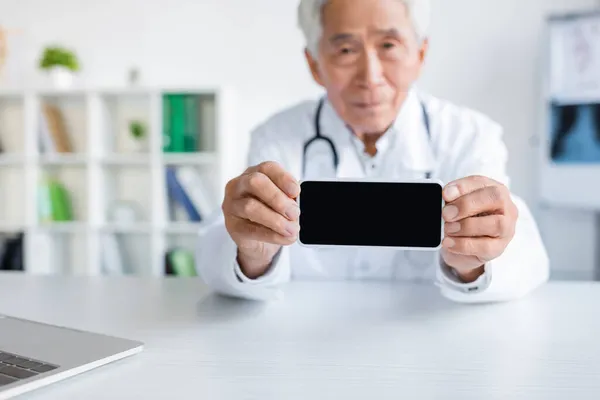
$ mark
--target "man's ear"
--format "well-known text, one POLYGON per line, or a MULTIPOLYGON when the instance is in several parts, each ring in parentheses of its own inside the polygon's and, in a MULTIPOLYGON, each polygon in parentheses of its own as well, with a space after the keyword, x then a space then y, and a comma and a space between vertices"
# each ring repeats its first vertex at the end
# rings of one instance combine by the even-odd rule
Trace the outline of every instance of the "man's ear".
POLYGON ((427 38, 423 39, 419 52, 419 56, 420 62, 422 65, 425 61, 426 57, 428 53, 429 47, 429 40, 430 39, 427 38))
POLYGON ((428 53, 429 46, 429 42, 427 38, 426 38, 422 40, 420 47, 418 51, 418 62, 415 66, 415 68, 414 72, 415 76, 413 77, 415 80, 419 78, 423 70, 425 62, 426 57, 428 53))
POLYGON ((324 86, 320 73, 318 63, 317 61, 312 55, 308 49, 305 49, 304 53, 312 75, 314 80, 318 85, 323 86, 324 86))

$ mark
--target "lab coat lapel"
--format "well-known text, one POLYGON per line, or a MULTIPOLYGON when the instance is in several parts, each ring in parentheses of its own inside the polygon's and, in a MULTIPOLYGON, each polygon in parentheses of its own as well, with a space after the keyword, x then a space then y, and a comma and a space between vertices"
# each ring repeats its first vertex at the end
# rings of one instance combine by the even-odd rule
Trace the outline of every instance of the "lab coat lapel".
MULTIPOLYGON (((421 100, 415 90, 411 90, 392 127, 385 135, 394 135, 393 144, 386 155, 383 177, 391 179, 420 178, 424 177, 425 172, 432 172, 435 176, 436 160, 432 144, 434 136, 435 119, 430 116, 431 140, 426 128, 421 100)), ((321 124, 322 134, 331 138, 335 145, 339 156, 338 178, 364 178, 365 174, 356 149, 351 141, 353 134, 336 112, 329 101, 325 101, 321 124)))
POLYGON ((326 101, 323 108, 323 118, 321 127, 323 136, 329 136, 334 143, 339 156, 339 166, 337 172, 337 178, 364 178, 364 172, 361 163, 357 156, 355 148, 351 141, 353 133, 339 116, 329 101, 326 101))
MULTIPOLYGON (((392 153, 387 160, 387 170, 386 175, 392 174, 394 178, 398 179, 415 177, 418 178, 423 178, 425 172, 432 172, 435 176, 436 164, 436 158, 433 151, 434 127, 434 119, 430 114, 429 119, 431 138, 427 131, 423 110, 423 104, 417 93, 413 90, 409 94, 393 126, 396 135, 392 153)), ((427 109, 426 102, 424 107, 427 109)))

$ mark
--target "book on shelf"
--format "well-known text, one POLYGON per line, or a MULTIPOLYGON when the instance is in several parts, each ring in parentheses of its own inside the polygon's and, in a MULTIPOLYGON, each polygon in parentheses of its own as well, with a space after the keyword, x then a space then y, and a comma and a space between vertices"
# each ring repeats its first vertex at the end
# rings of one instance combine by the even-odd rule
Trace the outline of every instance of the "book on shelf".
POLYGON ((198 170, 191 166, 166 167, 167 203, 168 208, 167 213, 171 221, 185 220, 193 222, 203 222, 214 214, 217 209, 216 205, 212 199, 212 194, 208 183, 198 170))
POLYGON ((167 153, 185 153, 196 152, 203 150, 213 149, 214 145, 211 133, 214 129, 214 104, 195 94, 165 94, 163 97, 163 151, 167 153))
POLYGON ((42 103, 39 118, 39 143, 39 150, 43 153, 69 153, 73 151, 72 147, 63 117, 59 108, 53 105, 46 103, 42 103))
POLYGON ((38 214, 40 222, 58 222, 73 221, 73 216, 71 200, 67 190, 61 182, 49 175, 45 175, 41 180, 38 189, 38 214))
POLYGON ((163 143, 163 151, 168 152, 184 152, 184 145, 183 138, 185 127, 185 111, 183 95, 169 94, 163 96, 163 130, 164 134, 163 143))
POLYGON ((193 277, 197 276, 197 272, 195 266, 194 256, 191 251, 180 248, 174 248, 166 252, 165 257, 165 274, 181 277, 193 277))
POLYGON ((59 235, 53 235, 48 232, 34 232, 29 239, 31 247, 36 250, 30 253, 31 257, 27 262, 28 265, 34 266, 36 272, 43 274, 51 274, 57 272, 57 267, 61 267, 65 264, 67 250, 64 241, 59 235))
MULTIPOLYGON (((210 189, 205 179, 198 170, 190 166, 182 166, 178 167, 167 167, 166 174, 168 216, 171 221, 181 220, 181 219, 193 222, 204 222, 212 216, 217 208, 212 200, 210 189)), ((194 260, 194 254, 190 251, 177 246, 166 251, 164 257, 165 274, 177 276, 197 276, 194 260)))
MULTIPOLYGON (((102 234, 101 243, 102 260, 101 268, 104 274, 109 275, 124 275, 131 271, 131 267, 133 258, 131 255, 131 248, 128 244, 126 234, 111 232, 106 232, 102 234)), ((124 226, 131 226, 140 222, 140 213, 136 203, 130 201, 120 200, 116 200, 110 205, 109 212, 109 221, 115 225, 124 226)), ((132 251, 138 252, 146 250, 138 248, 132 251)))
MULTIPOLYGON (((74 217, 71 199, 68 190, 60 181, 60 180, 49 173, 43 173, 38 184, 37 193, 38 219, 41 224, 48 224, 62 222, 73 221, 74 217)), ((48 274, 60 272, 60 268, 67 264, 69 249, 68 243, 64 236, 51 232, 40 231, 34 233, 31 237, 31 245, 35 250, 31 259, 28 263, 35 266, 36 272, 48 274)))
POLYGON ((197 108, 196 97, 192 95, 180 94, 166 94, 163 98, 163 106, 164 152, 173 152, 177 153, 186 152, 192 152, 196 151, 196 145, 195 141, 198 134, 197 117, 197 108))
POLYGON ((205 180, 198 171, 198 170, 191 166, 181 166, 176 169, 176 178, 189 197, 190 200, 199 211, 200 215, 207 217, 213 213, 216 208, 211 199, 211 191, 205 180))
POLYGON ((168 167, 166 170, 167 187, 169 196, 170 206, 170 212, 172 212, 174 207, 179 206, 183 208, 187 213, 190 221, 195 222, 201 222, 202 218, 197 207, 190 198, 188 194, 178 179, 177 176, 176 168, 172 167, 168 167))
POLYGON ((114 276, 124 275, 125 271, 125 268, 123 260, 122 244, 121 242, 115 233, 103 233, 101 239, 101 269, 104 274, 114 276))
POLYGON ((0 239, 0 270, 7 271, 24 271, 24 232, 19 232, 15 235, 9 235, 11 236, 3 235, 0 239))

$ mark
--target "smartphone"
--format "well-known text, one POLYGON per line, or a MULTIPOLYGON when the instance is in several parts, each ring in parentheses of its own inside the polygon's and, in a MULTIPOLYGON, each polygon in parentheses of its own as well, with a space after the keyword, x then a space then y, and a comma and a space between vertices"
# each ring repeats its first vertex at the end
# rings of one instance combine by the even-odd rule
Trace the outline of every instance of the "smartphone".
POLYGON ((298 241, 301 245, 319 247, 342 246, 365 247, 390 247, 415 250, 435 250, 440 248, 443 234, 442 207, 443 209, 442 182, 431 180, 398 182, 382 181, 323 180, 301 182, 301 191, 297 200, 300 208, 300 229, 298 241))

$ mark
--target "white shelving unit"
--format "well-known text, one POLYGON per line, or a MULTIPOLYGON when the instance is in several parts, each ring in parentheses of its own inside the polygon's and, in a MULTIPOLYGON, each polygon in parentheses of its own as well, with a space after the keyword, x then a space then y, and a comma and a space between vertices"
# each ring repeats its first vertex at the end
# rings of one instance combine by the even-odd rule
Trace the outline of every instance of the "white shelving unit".
POLYGON ((0 214, 0 234, 23 232, 25 236, 24 261, 26 274, 73 274, 96 275, 105 273, 102 263, 106 234, 117 238, 129 274, 161 276, 165 273, 165 252, 176 245, 192 251, 201 223, 169 219, 166 168, 186 166, 196 169, 210 189, 214 213, 218 211, 226 182, 236 171, 231 171, 234 140, 234 93, 230 88, 162 87, 123 89, 90 88, 63 91, 47 90, 0 91, 0 214), (194 94, 202 106, 199 115, 201 128, 195 152, 168 153, 163 148, 163 130, 164 96, 170 94, 194 94), (50 173, 67 190, 74 218, 67 222, 42 222, 39 217, 41 180, 50 173), (40 148, 41 109, 46 102, 57 106, 60 110, 73 151, 68 153, 47 153, 40 148), (111 207, 118 202, 126 202, 134 205, 138 218, 133 222, 118 222, 111 219, 111 207), (129 134, 128 125, 132 119, 144 121, 148 135, 146 148, 138 148, 129 134), (61 261, 47 262, 59 248, 63 251, 61 261))

